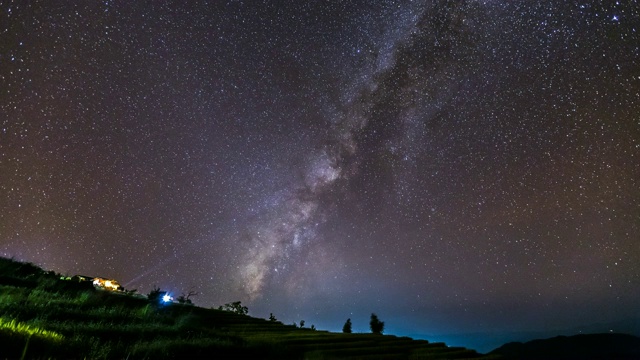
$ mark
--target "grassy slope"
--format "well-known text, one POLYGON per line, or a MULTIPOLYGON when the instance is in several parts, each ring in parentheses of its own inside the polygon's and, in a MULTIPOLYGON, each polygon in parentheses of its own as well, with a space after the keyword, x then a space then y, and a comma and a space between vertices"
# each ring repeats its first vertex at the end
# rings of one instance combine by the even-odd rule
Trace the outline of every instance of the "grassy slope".
POLYGON ((475 351, 462 348, 449 348, 443 344, 386 335, 332 333, 307 329, 298 329, 292 326, 224 311, 177 304, 163 305, 154 304, 143 298, 95 290, 90 284, 59 280, 58 276, 35 266, 0 257, 0 342, 3 358, 80 358, 103 359, 121 358, 136 359, 225 358, 247 357, 251 358, 360 359, 444 359, 475 358, 479 356, 475 351))

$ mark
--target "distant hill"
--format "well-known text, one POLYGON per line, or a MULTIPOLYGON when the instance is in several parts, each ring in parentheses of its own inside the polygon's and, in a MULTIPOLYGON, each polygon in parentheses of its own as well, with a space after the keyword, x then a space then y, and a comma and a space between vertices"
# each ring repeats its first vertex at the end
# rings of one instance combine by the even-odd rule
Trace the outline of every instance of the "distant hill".
POLYGON ((592 334, 609 333, 628 334, 636 336, 640 336, 640 318, 630 318, 624 320, 609 322, 587 324, 563 329, 557 329, 541 331, 509 331, 487 332, 462 333, 442 334, 406 334, 415 339, 427 339, 444 342, 451 345, 473 348, 482 353, 487 353, 506 343, 513 342, 526 342, 535 339, 544 339, 559 336, 571 336, 581 334, 592 334))
POLYGON ((540 340, 535 340, 524 343, 514 342, 506 344, 490 352, 489 355, 498 355, 508 359, 553 359, 557 360, 580 359, 640 359, 640 338, 632 335, 607 333, 603 334, 585 334, 570 336, 560 336, 552 338, 540 340))
POLYGON ((475 351, 460 347, 449 347, 445 344, 388 335, 332 333, 297 327, 228 311, 204 308, 192 305, 159 301, 159 297, 147 297, 124 291, 95 288, 91 282, 82 280, 87 276, 63 277, 34 265, 0 257, 0 358, 19 359, 45 358, 56 359, 80 358, 95 359, 234 359, 240 358, 263 359, 457 359, 483 358, 475 351))
POLYGON ((558 335, 581 334, 612 333, 621 333, 628 334, 640 337, 640 318, 631 318, 629 319, 613 322, 590 324, 572 328, 558 334, 558 335))

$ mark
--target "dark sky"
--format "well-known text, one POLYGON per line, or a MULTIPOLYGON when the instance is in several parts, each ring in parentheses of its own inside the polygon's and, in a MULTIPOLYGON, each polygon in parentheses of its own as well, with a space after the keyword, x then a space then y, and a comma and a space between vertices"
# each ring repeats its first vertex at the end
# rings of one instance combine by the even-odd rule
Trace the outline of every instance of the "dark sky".
POLYGON ((368 331, 368 316, 375 311, 393 334, 553 329, 640 316, 640 66, 640 1, 623 1, 355 1, 0 1, 0 254, 32 262, 61 273, 112 277, 144 294, 156 285, 177 294, 197 290, 196 304, 209 307, 241 299, 255 317, 273 315, 288 324, 303 319, 321 329, 337 330, 351 317, 355 331, 368 331))

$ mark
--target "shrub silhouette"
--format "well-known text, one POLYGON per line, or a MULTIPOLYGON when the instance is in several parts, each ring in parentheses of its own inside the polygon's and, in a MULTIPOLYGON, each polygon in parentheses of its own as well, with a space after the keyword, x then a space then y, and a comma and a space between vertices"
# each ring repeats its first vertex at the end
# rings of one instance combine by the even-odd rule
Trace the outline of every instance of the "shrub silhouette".
POLYGON ((147 296, 147 298, 150 302, 154 303, 158 303, 162 302, 163 297, 168 294, 166 291, 164 291, 157 287, 156 287, 152 290, 151 290, 147 296))
POLYGON ((150 291, 147 295, 148 300, 152 301, 157 300, 160 298, 161 291, 160 288, 156 287, 154 287, 154 289, 150 291))
POLYGON ((188 305, 193 305, 192 301, 183 294, 176 299, 179 302, 177 303, 188 305))

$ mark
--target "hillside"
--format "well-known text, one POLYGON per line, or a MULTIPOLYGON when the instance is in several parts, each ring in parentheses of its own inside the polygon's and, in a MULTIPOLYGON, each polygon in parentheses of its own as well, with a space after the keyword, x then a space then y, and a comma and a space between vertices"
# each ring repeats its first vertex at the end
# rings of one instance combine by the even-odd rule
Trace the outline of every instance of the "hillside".
POLYGON ((282 359, 453 359, 482 357, 477 352, 459 347, 448 347, 444 344, 387 335, 333 333, 300 328, 236 313, 174 303, 165 304, 122 292, 95 289, 91 283, 65 280, 55 273, 46 271, 32 264, 0 257, 0 343, 3 347, 3 356, 9 358, 80 358, 103 359, 122 358, 137 359, 220 358, 236 358, 240 357, 282 359))

